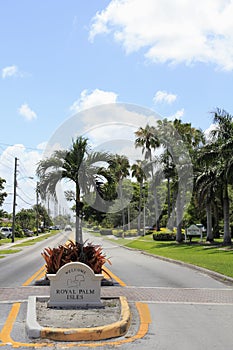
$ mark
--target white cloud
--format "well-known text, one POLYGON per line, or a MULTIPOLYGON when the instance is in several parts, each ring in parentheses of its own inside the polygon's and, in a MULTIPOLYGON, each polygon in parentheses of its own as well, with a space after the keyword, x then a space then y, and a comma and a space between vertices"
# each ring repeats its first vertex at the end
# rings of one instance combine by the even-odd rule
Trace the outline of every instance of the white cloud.
POLYGON ((181 119, 183 117, 184 113, 184 108, 180 110, 179 110, 175 113, 167 118, 170 120, 181 119))
POLYGON ((16 208, 17 212, 23 208, 28 208, 35 204, 36 200, 35 187, 36 189, 36 179, 35 175, 37 166, 42 156, 40 151, 29 150, 25 148, 24 144, 17 144, 7 147, 0 155, 0 171, 1 177, 6 180, 5 189, 8 195, 4 202, 3 209, 9 212, 12 212, 13 202, 13 182, 14 162, 16 157, 18 159, 17 164, 18 164, 17 169, 17 204, 16 208))
POLYGON ((151 61, 155 62, 182 63, 190 64, 194 62, 214 63, 223 70, 233 70, 233 0, 165 0, 147 0, 143 1, 139 0, 112 0, 106 8, 102 11, 97 13, 93 19, 89 34, 89 38, 92 42, 96 35, 103 34, 113 33, 114 39, 122 45, 127 53, 134 52, 142 49, 146 49, 145 57, 151 61))
POLYGON ((174 94, 169 93, 165 91, 157 91, 153 99, 153 101, 156 105, 156 103, 160 103, 164 102, 170 104, 174 102, 176 100, 177 96, 174 94))
POLYGON ((26 104, 22 104, 20 108, 18 110, 19 114, 24 117, 27 121, 31 121, 32 120, 37 119, 37 115, 36 114, 28 105, 28 104, 24 103, 26 104))
POLYGON ((23 77, 23 73, 19 71, 18 67, 15 65, 11 65, 13 66, 8 66, 2 69, 2 78, 4 79, 8 77, 23 77))
POLYGON ((212 131, 216 130, 218 128, 217 124, 211 124, 204 132, 206 139, 209 140, 211 139, 211 135, 212 131))
POLYGON ((117 94, 113 92, 96 89, 89 94, 88 95, 88 90, 84 89, 81 93, 81 95, 79 99, 74 102, 70 108, 71 111, 76 113, 82 111, 80 110, 88 109, 92 107, 104 104, 116 103, 117 98, 117 94))

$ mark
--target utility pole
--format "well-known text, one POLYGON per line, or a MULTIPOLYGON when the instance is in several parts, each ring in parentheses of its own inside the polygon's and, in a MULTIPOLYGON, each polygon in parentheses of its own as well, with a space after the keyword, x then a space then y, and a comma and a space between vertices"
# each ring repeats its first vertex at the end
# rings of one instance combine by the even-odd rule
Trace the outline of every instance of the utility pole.
POLYGON ((39 184, 37 181, 36 190, 36 234, 38 237, 39 221, 39 207, 38 209, 39 201, 39 184))
POLYGON ((16 197, 17 181, 17 158, 15 158, 14 173, 14 181, 13 198, 13 206, 12 223, 12 243, 14 243, 15 237, 15 223, 16 201, 16 197))

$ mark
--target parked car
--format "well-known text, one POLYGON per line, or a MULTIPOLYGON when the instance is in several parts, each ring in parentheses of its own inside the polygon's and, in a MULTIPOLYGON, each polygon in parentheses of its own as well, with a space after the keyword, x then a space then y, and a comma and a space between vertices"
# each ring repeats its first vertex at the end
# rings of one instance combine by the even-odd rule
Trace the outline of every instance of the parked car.
POLYGON ((34 232, 26 228, 27 229, 23 229, 24 234, 26 237, 30 237, 34 235, 34 232))
POLYGON ((55 226, 50 226, 49 229, 52 230, 60 230, 60 225, 53 225, 55 226))
POLYGON ((0 239, 1 237, 6 238, 11 238, 12 236, 12 228, 10 227, 0 227, 0 239))
POLYGON ((65 231, 72 231, 72 229, 70 225, 66 225, 65 227, 65 231))

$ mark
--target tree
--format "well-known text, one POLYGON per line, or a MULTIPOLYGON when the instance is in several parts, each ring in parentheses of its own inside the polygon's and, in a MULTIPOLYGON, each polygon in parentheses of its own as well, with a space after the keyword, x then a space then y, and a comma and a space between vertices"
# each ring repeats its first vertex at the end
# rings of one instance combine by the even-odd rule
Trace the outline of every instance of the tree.
MULTIPOLYGON (((7 196, 7 193, 6 192, 2 192, 4 189, 4 185, 6 181, 5 179, 0 178, 0 207, 2 206, 4 201, 7 196)), ((4 212, 1 209, 0 212, 0 217, 2 217, 4 212)))
POLYGON ((217 109, 213 113, 213 120, 216 125, 216 128, 212 130, 210 143, 205 146, 202 151, 202 159, 204 159, 209 169, 216 168, 215 175, 216 179, 218 179, 221 190, 222 203, 223 207, 224 227, 224 232, 223 243, 227 245, 227 244, 231 244, 230 221, 230 212, 229 189, 229 185, 232 181, 233 175, 232 177, 233 163, 232 156, 233 134, 233 119, 231 115, 224 110, 217 109))
POLYGON ((215 200, 215 197, 217 192, 219 188, 219 182, 216 170, 212 168, 213 169, 207 169, 201 172, 199 176, 196 178, 195 185, 195 190, 198 201, 199 206, 202 207, 203 203, 205 203, 206 211, 206 224, 207 234, 206 241, 212 242, 214 241, 214 237, 212 219, 212 211, 215 200))
POLYGON ((130 165, 128 160, 126 156, 116 154, 116 155, 111 157, 109 161, 109 166, 108 168, 112 174, 116 182, 116 184, 119 184, 119 194, 120 202, 122 210, 121 209, 122 215, 122 225, 125 230, 125 220, 124 207, 125 205, 123 200, 123 196, 122 187, 124 178, 125 178, 129 175, 129 171, 130 165))
POLYGON ((173 124, 174 128, 178 133, 179 138, 177 141, 176 159, 175 162, 177 168, 179 168, 179 175, 177 179, 179 180, 179 184, 186 183, 183 189, 178 188, 178 184, 176 184, 177 198, 176 202, 177 210, 177 233, 176 238, 177 242, 182 242, 182 214, 184 210, 185 196, 188 195, 187 191, 185 188, 186 186, 191 187, 187 180, 187 177, 190 177, 190 181, 193 181, 193 177, 191 176, 192 170, 192 166, 195 162, 196 153, 198 149, 202 147, 205 142, 205 138, 202 131, 193 127, 192 127, 191 123, 182 123, 182 121, 176 118, 173 124))
POLYGON ((81 136, 72 142, 72 147, 68 150, 58 150, 53 153, 51 157, 43 160, 39 164, 37 170, 37 174, 40 180, 39 187, 42 198, 45 198, 46 193, 48 192, 56 199, 56 187, 58 183, 64 179, 67 179, 74 183, 75 189, 75 204, 76 226, 76 242, 82 244, 83 244, 81 221, 83 203, 81 200, 81 195, 86 193, 91 189, 96 190, 96 182, 101 180, 104 175, 104 171, 103 167, 98 166, 98 162, 107 161, 109 156, 105 153, 99 152, 90 152, 88 144, 88 139, 81 136))
POLYGON ((157 196, 156 185, 156 178, 154 178, 154 169, 155 162, 152 161, 152 149, 156 150, 155 149, 160 147, 160 141, 158 135, 158 131, 154 126, 150 126, 147 124, 145 128, 140 127, 135 133, 136 138, 135 143, 135 147, 137 148, 138 147, 142 148, 142 154, 144 154, 144 156, 145 160, 149 161, 149 168, 151 173, 152 181, 152 186, 154 198, 155 216, 155 220, 157 228, 157 230, 160 230, 159 219, 159 205, 157 196))
MULTIPOLYGON (((141 229, 141 219, 142 201, 142 197, 143 183, 145 179, 146 181, 146 176, 145 172, 144 165, 143 161, 139 160, 137 160, 131 167, 132 172, 132 176, 133 178, 134 176, 139 184, 139 194, 138 217, 138 233, 140 233, 141 229)), ((144 204, 145 206, 145 203, 144 204)))

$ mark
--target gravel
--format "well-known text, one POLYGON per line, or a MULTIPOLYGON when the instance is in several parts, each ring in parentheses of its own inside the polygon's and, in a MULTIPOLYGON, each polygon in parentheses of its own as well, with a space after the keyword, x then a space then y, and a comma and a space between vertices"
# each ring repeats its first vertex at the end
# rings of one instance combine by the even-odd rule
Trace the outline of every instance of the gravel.
POLYGON ((107 298, 105 299, 100 299, 103 303, 103 308, 90 308, 86 309, 76 308, 51 308, 47 307, 47 302, 41 301, 36 301, 36 307, 37 321, 42 327, 65 328, 88 328, 102 326, 110 324, 120 320, 121 311, 120 300, 117 298, 107 298))

